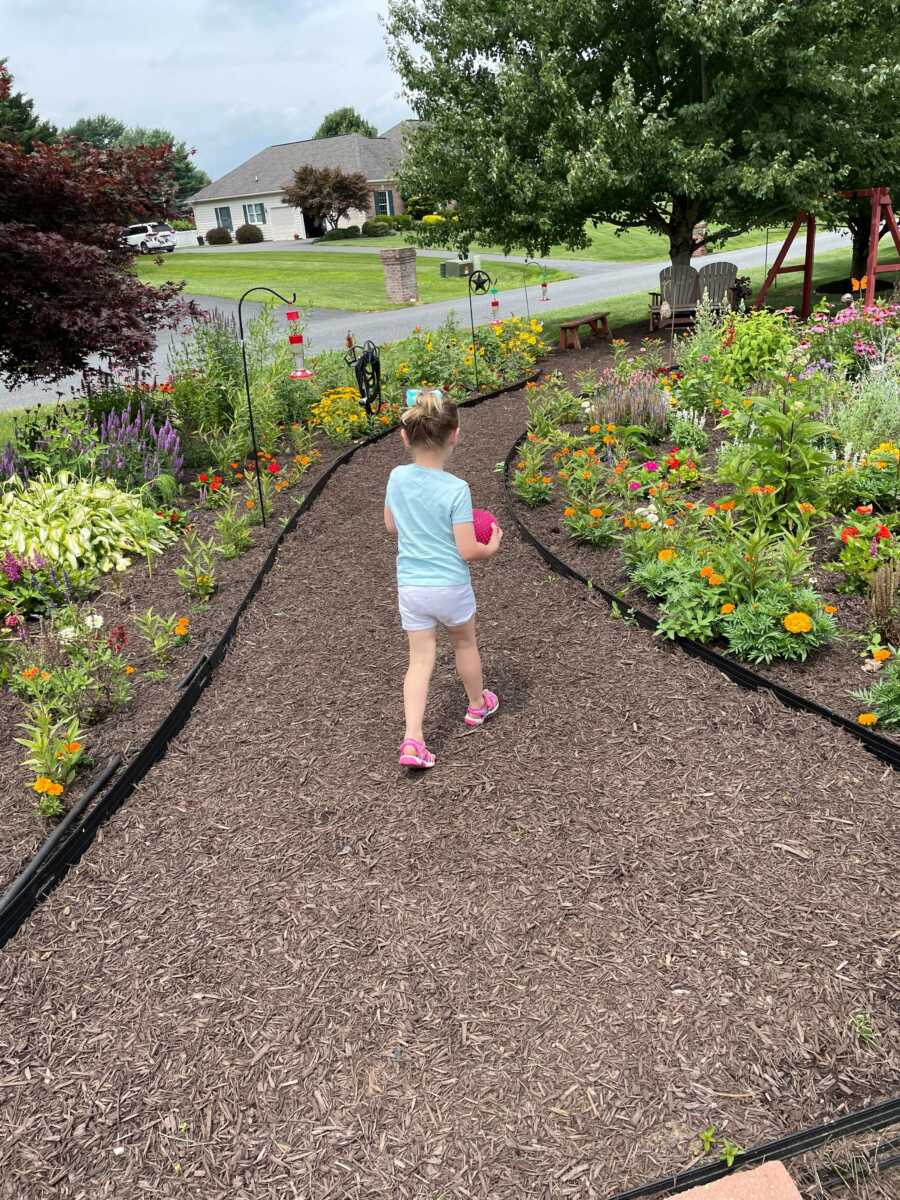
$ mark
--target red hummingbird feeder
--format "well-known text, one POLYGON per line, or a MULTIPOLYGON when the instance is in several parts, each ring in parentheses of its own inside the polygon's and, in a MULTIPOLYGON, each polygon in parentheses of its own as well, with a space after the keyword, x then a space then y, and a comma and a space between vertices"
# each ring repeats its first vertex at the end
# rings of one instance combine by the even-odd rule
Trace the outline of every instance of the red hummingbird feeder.
MULTIPOLYGON (((314 372, 306 367, 305 360, 304 335, 299 330, 295 332, 289 332, 288 339, 294 361, 294 368, 288 377, 293 380, 300 381, 311 380, 314 376, 314 372)), ((288 310, 285 315, 288 322, 293 323, 299 322, 301 313, 297 310, 288 310)))

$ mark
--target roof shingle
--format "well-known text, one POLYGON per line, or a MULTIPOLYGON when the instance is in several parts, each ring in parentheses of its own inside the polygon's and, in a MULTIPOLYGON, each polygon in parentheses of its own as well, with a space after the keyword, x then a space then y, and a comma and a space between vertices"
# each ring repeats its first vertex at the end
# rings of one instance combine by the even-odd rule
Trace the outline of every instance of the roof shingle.
POLYGON ((321 167, 338 167, 347 172, 362 172, 369 181, 393 179, 402 157, 403 136, 418 123, 404 120, 378 138, 369 138, 356 133, 329 138, 303 140, 270 146, 223 176, 196 192, 190 199, 190 203, 277 192, 289 186, 296 169, 303 165, 321 167))

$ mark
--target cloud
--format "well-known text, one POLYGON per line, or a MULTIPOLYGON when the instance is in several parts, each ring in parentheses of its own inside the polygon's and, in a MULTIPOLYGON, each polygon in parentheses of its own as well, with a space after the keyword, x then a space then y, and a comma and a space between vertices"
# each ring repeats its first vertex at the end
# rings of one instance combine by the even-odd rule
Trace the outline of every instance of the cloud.
POLYGON ((155 0, 150 4, 119 0, 0 0, 1 55, 7 56, 19 87, 34 98, 39 113, 65 127, 81 117, 103 111, 134 125, 168 128, 197 150, 196 163, 216 178, 267 145, 311 136, 325 112, 350 103, 382 130, 411 113, 398 94, 401 85, 388 64, 379 17, 386 9, 386 0, 340 0, 328 5, 306 0, 155 0))

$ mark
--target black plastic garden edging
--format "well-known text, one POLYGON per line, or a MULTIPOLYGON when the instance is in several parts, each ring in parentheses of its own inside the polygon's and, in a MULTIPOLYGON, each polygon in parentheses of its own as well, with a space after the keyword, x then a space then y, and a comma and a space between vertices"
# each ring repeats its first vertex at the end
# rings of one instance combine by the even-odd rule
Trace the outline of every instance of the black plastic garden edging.
MULTIPOLYGON (((611 1195, 607 1200, 640 1200, 665 1193, 674 1194, 708 1183, 746 1167, 774 1160, 782 1161, 819 1148, 839 1139, 877 1131, 900 1122, 900 1098, 895 1098, 793 1134, 765 1143, 737 1154, 730 1166, 723 1162, 713 1163, 633 1187, 611 1195)), ((883 1171, 896 1163, 892 1162, 880 1164, 883 1171)))
MULTIPOLYGON (((40 902, 53 890, 93 841, 101 825, 123 805, 153 766, 163 758, 172 739, 181 731, 199 698, 225 656, 240 621, 275 562, 284 539, 295 530, 301 516, 310 510, 338 469, 348 463, 361 450, 396 432, 396 425, 372 435, 349 447, 317 478, 280 531, 225 630, 212 650, 202 650, 193 666, 177 684, 180 694, 170 711, 145 744, 101 797, 101 791, 122 762, 118 755, 91 784, 59 826, 51 832, 0 898, 0 950, 5 946, 40 902)), ((474 394, 459 402, 459 407, 472 407, 507 392, 516 391, 540 377, 540 370, 528 377, 489 392, 474 394)))
MULTIPOLYGON (((741 686, 751 690, 767 689, 787 707, 818 716, 841 728, 861 743, 864 748, 895 769, 900 770, 900 744, 831 710, 823 705, 759 674, 750 668, 690 638, 676 637, 672 641, 689 655, 706 661, 741 686)), ((504 460, 503 478, 507 509, 522 539, 532 546, 557 574, 581 583, 600 596, 610 605, 622 609, 642 627, 655 632, 659 626, 655 618, 583 574, 548 547, 527 527, 518 512, 510 484, 511 465, 527 435, 523 434, 515 443, 504 460)))

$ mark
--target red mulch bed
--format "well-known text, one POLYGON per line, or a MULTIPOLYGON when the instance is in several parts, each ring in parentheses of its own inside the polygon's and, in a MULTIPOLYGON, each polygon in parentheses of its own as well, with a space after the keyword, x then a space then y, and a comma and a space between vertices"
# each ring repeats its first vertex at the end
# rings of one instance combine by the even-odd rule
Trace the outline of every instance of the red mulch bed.
MULTIPOLYGON (((217 560, 217 590, 206 606, 188 598, 174 574, 183 554, 180 539, 155 561, 151 576, 141 561, 123 573, 104 576, 90 606, 104 617, 105 628, 122 623, 128 627, 129 643, 122 655, 136 668, 133 699, 127 707, 113 712, 87 728, 86 744, 94 764, 102 764, 112 753, 121 753, 126 761, 140 750, 155 727, 167 714, 178 696, 177 685, 207 646, 211 648, 223 633, 287 517, 310 486, 341 451, 323 444, 323 458, 307 471, 300 484, 274 498, 274 510, 265 530, 258 526, 252 529, 253 547, 231 561, 217 560), (159 671, 159 665, 133 625, 133 617, 152 607, 159 615, 189 615, 192 635, 185 647, 174 652, 164 680, 146 679, 144 672, 159 671)), ((55 824, 42 818, 32 804, 29 783, 33 776, 21 764, 25 751, 14 743, 15 727, 23 718, 22 702, 5 689, 0 689, 0 728, 10 733, 0 741, 0 893, 30 857, 55 824)), ((214 536, 213 525, 219 511, 198 509, 189 518, 203 539, 214 536)), ((71 798, 77 799, 95 769, 88 765, 69 789, 71 798)))
MULTIPOLYGON (((888 1097, 900 1076, 896 882, 900 805, 897 777, 833 727, 736 687, 712 669, 613 619, 580 588, 558 580, 512 534, 476 578, 486 670, 505 707, 490 727, 467 734, 461 720, 464 703, 446 647, 440 655, 428 723, 438 768, 416 779, 396 767, 405 649, 394 605, 391 543, 381 524, 383 488, 401 447, 390 437, 346 467, 288 541, 216 678, 171 750, 81 861, 8 946, 0 965, 0 1196, 269 1198, 596 1197, 689 1163, 697 1153, 694 1135, 711 1122, 743 1146, 888 1097), (866 1049, 847 1027, 853 1012, 870 1013, 879 1040, 866 1049)), ((502 485, 493 468, 525 424, 525 398, 511 394, 466 414, 455 468, 471 481, 476 502, 502 513, 502 485)))

